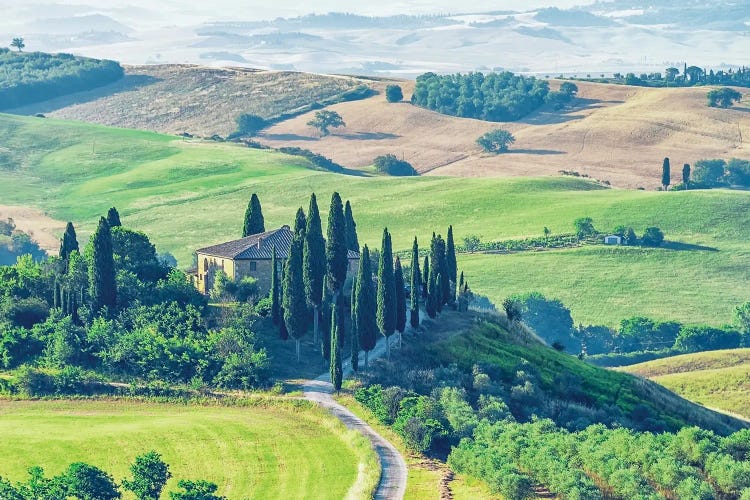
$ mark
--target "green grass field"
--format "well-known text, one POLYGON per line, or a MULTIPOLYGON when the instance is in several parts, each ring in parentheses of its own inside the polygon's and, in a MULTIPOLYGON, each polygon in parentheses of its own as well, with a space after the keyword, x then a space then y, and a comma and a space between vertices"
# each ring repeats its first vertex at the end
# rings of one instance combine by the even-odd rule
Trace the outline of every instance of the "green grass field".
POLYGON ((268 228, 291 223, 297 206, 307 207, 309 192, 316 191, 325 218, 329 196, 335 189, 352 202, 361 242, 379 247, 383 225, 390 227, 396 249, 408 249, 415 234, 424 245, 433 231, 445 234, 447 224, 454 224, 457 241, 473 233, 485 241, 540 235, 545 225, 555 233, 571 232, 573 219, 589 215, 602 231, 620 224, 631 225, 639 232, 651 225, 661 226, 669 240, 716 249, 649 250, 597 247, 508 255, 461 255, 458 260, 474 290, 497 302, 509 294, 537 290, 564 301, 572 310, 576 322, 616 325, 622 318, 637 314, 687 322, 721 324, 731 321, 733 307, 750 298, 750 193, 724 190, 665 193, 606 189, 578 178, 456 178, 434 177, 402 178, 346 176, 308 169, 304 160, 273 152, 253 150, 231 144, 188 142, 170 136, 63 121, 0 115, 0 198, 4 203, 38 206, 57 219, 74 221, 84 239, 110 206, 117 206, 126 225, 146 232, 160 251, 171 251, 186 268, 190 266, 192 250, 239 236, 242 217, 251 192, 260 194, 268 228))
POLYGON ((58 474, 73 461, 84 461, 105 469, 119 482, 129 474, 128 466, 138 454, 154 449, 164 457, 173 475, 166 489, 175 489, 177 479, 205 479, 217 483, 221 494, 233 499, 254 498, 344 498, 357 479, 358 463, 364 463, 373 452, 361 436, 354 437, 337 421, 320 410, 290 402, 278 402, 262 407, 225 407, 163 404, 120 401, 0 401, 0 475, 11 480, 25 480, 27 467, 41 465, 49 475, 58 474))
POLYGON ((690 354, 657 360, 622 368, 622 370, 649 378, 688 399, 700 404, 750 418, 750 349, 736 349, 690 354))

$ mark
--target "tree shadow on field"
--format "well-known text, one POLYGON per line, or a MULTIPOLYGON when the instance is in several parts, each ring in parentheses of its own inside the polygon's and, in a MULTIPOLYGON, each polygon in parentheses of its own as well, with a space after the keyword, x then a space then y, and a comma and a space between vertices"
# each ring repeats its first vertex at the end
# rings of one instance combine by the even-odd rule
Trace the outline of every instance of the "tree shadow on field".
POLYGON ((512 154, 519 154, 542 155, 559 155, 564 154, 567 152, 557 150, 535 149, 510 149, 503 154, 507 155, 512 154))
POLYGON ((262 137, 268 140, 275 141, 300 141, 315 142, 321 139, 317 137, 306 136, 290 133, 285 134, 262 134, 262 137))
POLYGON ((379 140, 396 139, 401 137, 400 135, 388 133, 368 132, 356 132, 349 134, 336 134, 336 136, 346 139, 353 140, 379 140))
POLYGON ((666 240, 662 243, 661 248, 677 251, 697 251, 718 252, 719 250, 714 247, 700 245, 666 240))
POLYGON ((124 77, 112 83, 90 90, 78 92, 31 104, 6 111, 7 113, 22 115, 31 115, 41 113, 50 113, 71 106, 90 102, 122 93, 136 90, 159 82, 161 79, 148 75, 126 75, 124 77))
POLYGON ((585 116, 581 114, 572 114, 595 109, 607 107, 606 105, 622 104, 625 101, 615 100, 605 100, 581 98, 575 98, 569 105, 565 106, 558 110, 553 109, 552 105, 548 104, 536 111, 525 117, 522 118, 517 122, 532 125, 546 125, 563 123, 583 119, 585 116))

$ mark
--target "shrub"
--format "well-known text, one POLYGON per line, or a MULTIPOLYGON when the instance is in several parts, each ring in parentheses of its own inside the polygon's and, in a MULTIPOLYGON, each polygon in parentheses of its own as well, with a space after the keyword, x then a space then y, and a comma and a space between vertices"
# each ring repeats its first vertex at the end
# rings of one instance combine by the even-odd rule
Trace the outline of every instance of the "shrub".
POLYGON ((277 150, 282 153, 295 156, 299 156, 305 158, 315 166, 319 168, 334 172, 340 172, 344 171, 344 167, 321 155, 313 152, 309 150, 297 147, 282 147, 277 150))
POLYGON ((726 168, 727 172, 727 179, 730 184, 742 186, 750 186, 750 161, 733 158, 728 161, 726 168))
POLYGON ((690 184, 691 189, 695 187, 694 184, 711 187, 724 184, 725 180, 726 161, 719 159, 711 159, 713 160, 704 159, 696 162, 692 172, 692 180, 690 184))
POLYGON ((496 129, 486 133, 477 139, 476 142, 485 152, 492 153, 499 153, 508 152, 509 146, 515 142, 515 138, 509 131, 502 129, 496 129))
POLYGON ((401 88, 399 85, 391 84, 386 87, 386 98, 389 103, 399 102, 403 100, 403 93, 401 88))
POLYGON ((268 126, 268 122, 263 118, 254 114, 241 114, 237 119, 237 132, 246 136, 254 136, 264 128, 268 126))
POLYGON ((648 227, 645 231, 641 241, 644 246, 653 247, 660 247, 664 240, 664 235, 662 231, 657 227, 648 227))
POLYGON ((729 108, 736 102, 742 101, 742 94, 732 88, 724 87, 723 88, 711 90, 707 94, 708 106, 712 107, 729 108))
POLYGON ((378 172, 393 176, 413 176, 418 174, 412 165, 404 160, 399 160, 394 154, 388 154, 386 155, 379 156, 374 160, 374 164, 378 172))

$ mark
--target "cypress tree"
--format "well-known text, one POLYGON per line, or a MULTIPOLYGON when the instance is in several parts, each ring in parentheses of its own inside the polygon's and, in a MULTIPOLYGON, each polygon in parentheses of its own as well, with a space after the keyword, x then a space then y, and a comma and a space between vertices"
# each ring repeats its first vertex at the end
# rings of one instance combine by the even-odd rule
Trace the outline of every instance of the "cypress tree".
POLYGON ((79 251, 79 245, 77 239, 76 233, 72 222, 69 221, 66 226, 66 228, 61 240, 60 254, 60 258, 67 261, 69 257, 71 252, 75 251, 79 251))
POLYGON ((119 214, 115 207, 111 207, 108 211, 106 218, 110 228, 118 227, 122 226, 119 214))
POLYGON ((326 247, 327 271, 328 284, 335 300, 337 295, 343 288, 346 278, 348 263, 348 254, 346 238, 346 227, 342 202, 339 193, 334 192, 332 196, 328 219, 326 247))
POLYGON ((463 291, 464 281, 464 273, 462 270, 460 274, 459 286, 458 288, 459 292, 463 291))
POLYGON ((422 272, 422 278, 421 282, 422 286, 422 295, 426 300, 428 296, 428 292, 429 292, 428 288, 430 272, 430 269, 428 256, 424 257, 422 272))
POLYGON ((446 255, 447 275, 449 282, 448 302, 451 303, 455 302, 456 298, 457 274, 457 260, 454 242, 453 231, 452 224, 448 229, 446 243, 446 255))
POLYGON ((369 249, 366 244, 362 250, 361 260, 357 278, 355 316, 356 314, 356 330, 359 337, 359 343, 361 347, 365 352, 365 370, 367 370, 369 352, 375 348, 377 336, 376 305, 375 294, 373 288, 369 249))
POLYGON ((427 313, 430 318, 435 318, 437 313, 436 302, 436 282, 435 277, 431 272, 428 281, 428 290, 426 298, 426 306, 425 308, 427 313))
POLYGON ((420 323, 419 314, 419 297, 421 290, 421 280, 419 264, 419 251, 417 238, 415 237, 412 250, 411 269, 411 278, 410 287, 411 291, 410 302, 410 323, 412 328, 417 329, 420 323))
POLYGON ((279 335, 280 339, 286 341, 289 337, 288 331, 286 327, 286 323, 284 319, 284 295, 283 282, 286 275, 287 269, 287 261, 282 264, 282 280, 281 285, 279 288, 279 335))
POLYGON ((294 230, 293 230, 295 238, 299 238, 304 241, 305 236, 307 227, 307 222, 305 214, 303 208, 299 207, 296 213, 295 219, 294 230))
POLYGON ((665 157, 663 161, 662 176, 662 185, 665 191, 667 190, 669 186, 671 181, 670 176, 671 178, 670 169, 670 161, 668 157, 665 157))
POLYGON ((405 285, 402 266, 399 257, 396 257, 394 265, 394 280, 396 307, 396 319, 395 328, 399 333, 399 346, 402 346, 402 338, 406 325, 406 302, 405 285))
POLYGON ((243 238, 251 235, 265 232, 264 218, 262 212, 262 208, 258 197, 256 193, 253 193, 246 209, 243 228, 243 238))
POLYGON ((325 241, 323 236, 320 216, 315 194, 313 193, 310 198, 310 203, 308 212, 307 225, 305 233, 303 263, 305 291, 306 300, 313 309, 313 334, 314 342, 317 346, 319 332, 319 310, 323 297, 323 282, 325 277, 326 269, 325 241))
POLYGON ((377 310, 377 324, 381 334, 386 337, 386 344, 387 356, 390 360, 390 353, 389 338, 394 332, 396 325, 396 304, 395 287, 391 241, 387 228, 384 228, 378 273, 377 310))
POLYGON ((307 308, 304 294, 303 265, 303 241, 296 236, 292 242, 289 256, 285 271, 283 286, 283 296, 284 320, 289 335, 295 339, 296 347, 297 361, 300 362, 300 342, 306 331, 307 308))
POLYGON ((90 282, 92 309, 97 312, 104 307, 115 308, 117 296, 112 241, 110 227, 106 219, 101 216, 97 229, 92 237, 92 264, 89 278, 90 282))
POLYGON ((353 280, 350 300, 351 320, 351 356, 350 358, 352 370, 357 373, 359 366, 359 352, 360 348, 359 343, 359 336, 356 327, 356 298, 358 282, 356 276, 353 280))
POLYGON ((686 191, 689 187, 690 177, 691 173, 691 169, 690 165, 686 163, 686 164, 683 165, 682 174, 682 178, 686 191))
POLYGON ((279 325, 281 316, 280 311, 280 300, 279 279, 277 267, 278 267, 278 261, 276 247, 274 244, 272 251, 272 256, 271 265, 272 269, 271 282, 271 288, 270 292, 271 298, 271 312, 272 320, 274 325, 279 325))
MULTIPOLYGON (((439 274, 437 279, 440 286, 439 288, 444 291, 447 288, 449 288, 449 285, 447 275, 439 274)), ((445 304, 439 304, 438 311, 438 312, 442 312, 443 306, 445 304)))
POLYGON ((345 206, 345 219, 346 235, 347 249, 359 253, 360 249, 356 227, 356 223, 354 220, 350 203, 347 199, 345 206))
POLYGON ((331 351, 330 358, 330 378, 335 391, 339 392, 341 388, 343 376, 340 339, 344 337, 344 312, 343 310, 344 296, 339 294, 335 304, 333 305, 332 310, 330 346, 331 351))
POLYGON ((447 278, 448 276, 447 264, 445 246, 445 242, 440 235, 434 236, 431 242, 430 271, 430 275, 433 276, 437 289, 435 308, 438 313, 442 310, 442 305, 448 302, 449 296, 449 288, 447 280, 440 281, 437 276, 441 274, 447 278))

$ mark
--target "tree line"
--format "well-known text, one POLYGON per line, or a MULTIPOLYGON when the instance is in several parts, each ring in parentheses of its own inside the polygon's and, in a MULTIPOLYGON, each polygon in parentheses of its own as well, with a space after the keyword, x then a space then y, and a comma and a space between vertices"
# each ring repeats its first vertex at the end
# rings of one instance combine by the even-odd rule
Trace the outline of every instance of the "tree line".
POLYGON ((0 109, 10 109, 72 93, 88 90, 114 82, 124 76, 124 70, 116 61, 79 57, 68 54, 50 54, 39 52, 25 53, 13 52, 8 49, 0 49, 0 109))

